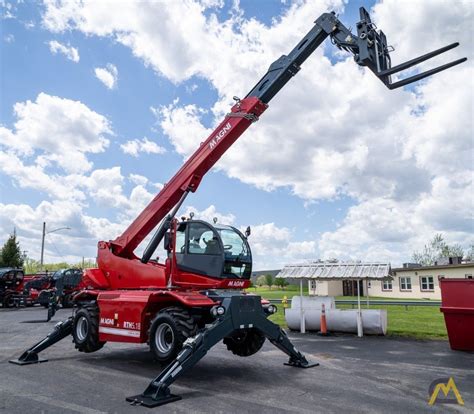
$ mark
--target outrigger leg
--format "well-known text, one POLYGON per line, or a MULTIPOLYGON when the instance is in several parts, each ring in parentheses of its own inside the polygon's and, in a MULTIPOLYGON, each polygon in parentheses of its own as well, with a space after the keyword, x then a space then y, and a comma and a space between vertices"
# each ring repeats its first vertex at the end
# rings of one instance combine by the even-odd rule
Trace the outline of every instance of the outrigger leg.
POLYGON ((236 331, 253 328, 258 330, 263 334, 278 348, 291 357, 286 365, 303 368, 307 368, 319 365, 318 363, 309 364, 304 355, 295 348, 283 330, 278 326, 267 319, 261 304, 261 298, 257 296, 248 296, 236 295, 223 298, 221 306, 225 308, 225 313, 221 316, 208 328, 201 331, 195 336, 186 340, 181 351, 173 362, 168 365, 149 385, 145 391, 141 394, 125 398, 133 405, 142 405, 150 408, 180 400, 180 396, 171 394, 169 387, 175 380, 189 370, 201 359, 205 356, 209 349, 224 338, 229 336, 236 331))
POLYGON ((11 360, 8 362, 19 365, 24 365, 36 363, 46 362, 48 359, 39 359, 38 353, 51 346, 68 336, 72 333, 73 323, 73 318, 71 317, 66 320, 56 324, 53 331, 49 334, 42 340, 27 350, 16 360, 11 360))

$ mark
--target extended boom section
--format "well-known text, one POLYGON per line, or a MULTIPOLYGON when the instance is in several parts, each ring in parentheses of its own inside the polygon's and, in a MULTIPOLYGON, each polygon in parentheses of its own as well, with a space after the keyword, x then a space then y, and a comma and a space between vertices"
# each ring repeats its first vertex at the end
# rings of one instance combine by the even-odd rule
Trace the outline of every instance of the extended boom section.
POLYGON ((410 84, 464 62, 466 58, 459 59, 405 79, 392 82, 391 76, 440 54, 457 47, 460 43, 454 43, 393 67, 391 65, 390 52, 394 50, 387 42, 385 34, 377 29, 366 9, 360 7, 360 20, 357 24, 357 35, 352 33, 337 17, 334 13, 324 13, 315 22, 314 26, 288 55, 283 55, 271 64, 267 72, 242 100, 238 100, 231 111, 175 175, 122 235, 111 243, 114 253, 123 257, 132 257, 133 251, 139 244, 179 201, 185 191, 195 192, 204 176, 228 149, 263 112, 270 101, 300 69, 303 62, 329 37, 335 46, 353 54, 355 62, 361 66, 366 66, 391 90, 410 84))

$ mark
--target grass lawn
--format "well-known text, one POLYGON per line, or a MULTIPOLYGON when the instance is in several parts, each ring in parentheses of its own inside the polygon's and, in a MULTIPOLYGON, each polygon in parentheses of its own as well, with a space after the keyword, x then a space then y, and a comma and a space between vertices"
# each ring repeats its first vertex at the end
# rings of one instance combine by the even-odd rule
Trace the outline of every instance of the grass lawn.
MULTIPOLYGON (((388 320, 388 335, 397 336, 409 337, 421 339, 447 339, 447 334, 443 316, 438 307, 410 306, 406 310, 405 306, 381 306, 377 305, 376 309, 386 309, 388 320)), ((267 299, 280 299, 286 295, 289 301, 293 295, 297 295, 300 291, 292 290, 278 290, 274 288, 271 290, 259 288, 256 289, 252 288, 247 291, 258 294, 267 299)), ((283 311, 283 305, 278 305, 278 312, 270 317, 271 320, 283 327, 287 327, 283 311)), ((342 309, 351 309, 352 305, 338 305, 337 308, 342 309)), ((355 299, 350 297, 339 297, 336 299, 355 299)), ((366 308, 365 301, 365 297, 362 303, 362 309, 366 308)), ((305 293, 307 295, 307 288, 305 293)))

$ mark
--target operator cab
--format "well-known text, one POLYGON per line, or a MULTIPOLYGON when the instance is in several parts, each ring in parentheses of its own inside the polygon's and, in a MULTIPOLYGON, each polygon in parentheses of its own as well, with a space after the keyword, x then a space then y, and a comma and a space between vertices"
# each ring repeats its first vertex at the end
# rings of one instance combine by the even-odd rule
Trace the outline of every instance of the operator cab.
POLYGON ((190 272, 214 278, 233 279, 249 279, 251 275, 252 259, 250 248, 246 237, 235 227, 224 225, 215 225, 199 220, 180 221, 177 226, 175 249, 177 265, 181 271, 190 272))

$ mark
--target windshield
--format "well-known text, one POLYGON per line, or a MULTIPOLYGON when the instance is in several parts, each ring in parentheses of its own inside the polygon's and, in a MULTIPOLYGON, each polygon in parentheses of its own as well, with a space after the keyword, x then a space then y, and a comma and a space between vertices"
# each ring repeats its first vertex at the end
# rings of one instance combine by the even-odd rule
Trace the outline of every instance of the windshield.
POLYGON ((60 270, 59 270, 55 272, 52 276, 53 279, 56 280, 57 280, 62 277, 64 270, 64 269, 60 270))
POLYGON ((251 254, 247 240, 235 229, 230 227, 228 228, 222 228, 216 227, 216 229, 219 233, 224 247, 224 254, 225 258, 224 267, 224 272, 223 276, 229 278, 244 278, 246 279, 250 277, 252 261, 251 254))
POLYGON ((235 228, 223 225, 213 226, 208 223, 196 221, 181 222, 176 232, 175 247, 178 265, 181 269, 215 277, 249 279, 251 274, 252 259, 250 249, 246 238, 235 228))
POLYGON ((236 256, 245 257, 249 255, 249 251, 247 242, 236 232, 232 229, 222 229, 216 228, 221 237, 222 242, 224 246, 225 256, 227 257, 236 256))

